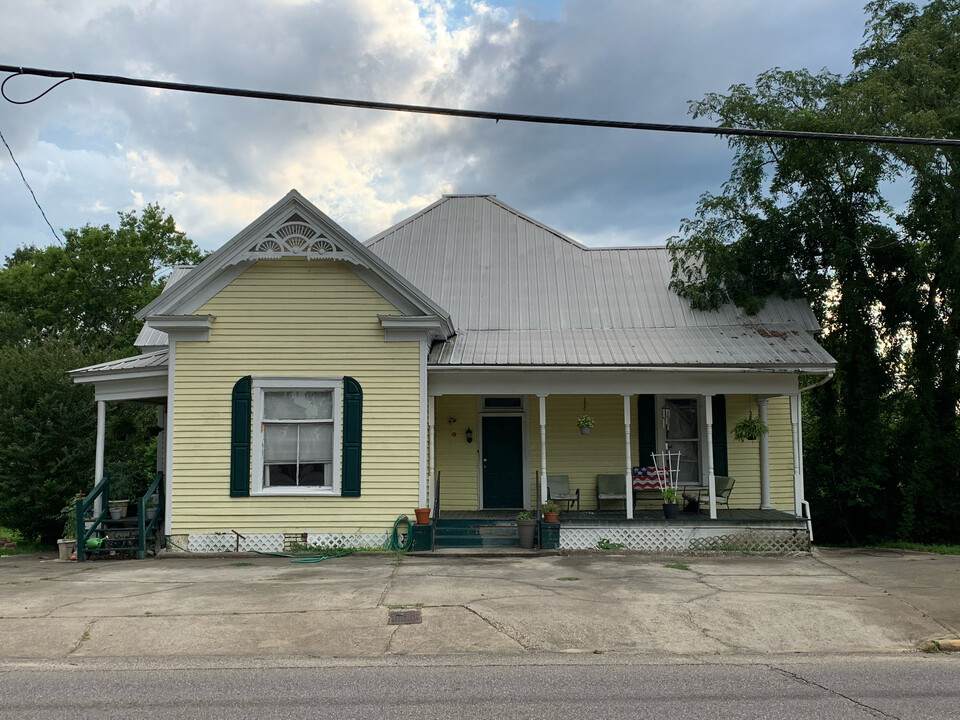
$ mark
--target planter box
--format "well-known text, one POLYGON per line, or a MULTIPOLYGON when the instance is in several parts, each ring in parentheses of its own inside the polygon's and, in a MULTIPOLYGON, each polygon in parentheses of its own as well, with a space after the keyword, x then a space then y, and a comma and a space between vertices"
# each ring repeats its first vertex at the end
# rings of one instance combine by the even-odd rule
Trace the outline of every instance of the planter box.
POLYGON ((551 549, 555 549, 559 547, 560 531, 560 523, 552 523, 540 522, 540 548, 544 550, 551 549))
POLYGON ((425 525, 415 524, 411 526, 410 531, 412 537, 412 541, 410 551, 432 551, 434 548, 434 523, 425 525))
POLYGON ((59 539, 58 542, 59 560, 64 561, 69 561, 76 549, 77 539, 59 539))

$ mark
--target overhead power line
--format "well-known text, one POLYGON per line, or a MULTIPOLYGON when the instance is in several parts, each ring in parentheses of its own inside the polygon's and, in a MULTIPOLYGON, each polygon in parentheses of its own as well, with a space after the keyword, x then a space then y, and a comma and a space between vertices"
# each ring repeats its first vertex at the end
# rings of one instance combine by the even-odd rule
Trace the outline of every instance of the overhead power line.
MULTIPOLYGON (((13 77, 27 75, 61 79, 60 83, 75 80, 204 94, 269 100, 297 103, 492 120, 529 123, 728 136, 762 137, 881 144, 920 145, 946 147, 960 147, 960 139, 930 138, 778 130, 635 122, 486 111, 316 96, 182 83, 118 76, 21 67, 0 64, 0 71, 14 73, 4 80, 3 85, 13 77)), ((7 101, 17 104, 26 104, 35 101, 52 90, 56 85, 30 101, 12 101, 0 85, 0 92, 7 101)))

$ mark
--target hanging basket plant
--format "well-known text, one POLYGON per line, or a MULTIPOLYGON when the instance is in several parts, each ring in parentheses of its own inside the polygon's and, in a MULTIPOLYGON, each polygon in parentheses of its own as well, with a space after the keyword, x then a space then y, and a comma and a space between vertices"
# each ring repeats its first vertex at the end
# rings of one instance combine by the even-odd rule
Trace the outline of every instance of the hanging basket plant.
POLYGON ((591 416, 584 414, 577 418, 576 423, 582 434, 589 434, 591 429, 595 425, 595 421, 591 416))
POLYGON ((742 419, 736 423, 733 429, 734 439, 739 442, 751 441, 755 440, 769 432, 768 426, 759 418, 753 418, 751 410, 747 419, 742 419))

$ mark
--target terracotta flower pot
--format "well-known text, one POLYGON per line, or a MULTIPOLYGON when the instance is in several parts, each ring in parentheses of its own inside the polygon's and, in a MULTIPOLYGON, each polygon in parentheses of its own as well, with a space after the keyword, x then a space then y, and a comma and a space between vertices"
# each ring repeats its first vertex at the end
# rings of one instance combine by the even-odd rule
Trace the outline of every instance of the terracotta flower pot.
POLYGON ((418 525, 430 525, 430 508, 415 508, 416 520, 418 525))
POLYGON ((559 523, 559 512, 548 512, 544 511, 543 516, 543 521, 547 523, 559 523))

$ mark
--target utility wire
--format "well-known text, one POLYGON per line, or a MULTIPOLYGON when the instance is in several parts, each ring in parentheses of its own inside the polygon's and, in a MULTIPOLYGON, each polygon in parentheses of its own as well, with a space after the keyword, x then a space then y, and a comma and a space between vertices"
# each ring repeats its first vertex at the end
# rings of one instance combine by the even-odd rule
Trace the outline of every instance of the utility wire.
POLYGON ((530 123, 717 135, 731 137, 740 136, 884 144, 919 145, 945 147, 960 147, 960 139, 930 138, 797 131, 650 123, 497 112, 304 95, 172 82, 118 76, 21 67, 0 64, 0 71, 15 73, 5 79, 0 89, 0 93, 9 103, 26 104, 37 100, 52 89, 31 100, 17 101, 8 98, 3 88, 12 77, 29 75, 70 80, 76 80, 205 94, 376 110, 530 123))
POLYGON ((65 244, 48 219, 33 190, 26 178, 23 171, 15 157, 12 150, 0 130, 0 137, 20 175, 23 183, 30 193, 44 220, 49 228, 60 245, 65 247, 65 244))

